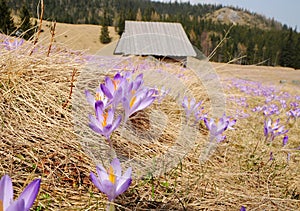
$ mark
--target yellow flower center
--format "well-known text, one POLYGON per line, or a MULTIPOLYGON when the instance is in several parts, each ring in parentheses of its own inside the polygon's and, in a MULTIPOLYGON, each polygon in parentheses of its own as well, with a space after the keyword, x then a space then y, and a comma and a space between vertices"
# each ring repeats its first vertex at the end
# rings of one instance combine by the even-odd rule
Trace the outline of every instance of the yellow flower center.
POLYGON ((104 114, 103 112, 103 118, 102 125, 104 128, 107 124, 107 120, 108 114, 106 111, 104 114))
POLYGON ((95 98, 96 101, 102 101, 102 97, 101 97, 100 93, 96 93, 95 98))
POLYGON ((2 200, 0 200, 0 211, 4 211, 3 204, 2 200))
POLYGON ((134 104, 136 100, 136 96, 135 96, 131 99, 130 103, 130 107, 131 109, 134 104))
POLYGON ((114 185, 116 181, 116 176, 115 176, 113 167, 111 165, 108 172, 109 174, 109 181, 111 181, 114 185))
POLYGON ((112 80, 112 81, 114 85, 114 90, 117 90, 118 84, 121 82, 118 80, 112 80))

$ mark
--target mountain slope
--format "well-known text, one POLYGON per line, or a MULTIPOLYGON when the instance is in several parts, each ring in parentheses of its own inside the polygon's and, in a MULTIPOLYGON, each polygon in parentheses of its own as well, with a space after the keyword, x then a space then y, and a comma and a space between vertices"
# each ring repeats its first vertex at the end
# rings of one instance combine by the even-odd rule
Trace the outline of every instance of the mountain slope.
POLYGON ((270 29, 273 27, 277 28, 278 30, 282 28, 282 25, 278 22, 272 19, 269 19, 261 15, 255 13, 251 13, 247 11, 225 7, 220 9, 206 15, 205 18, 213 20, 215 22, 219 22, 227 24, 235 24, 244 25, 252 27, 257 27, 263 29, 270 29))

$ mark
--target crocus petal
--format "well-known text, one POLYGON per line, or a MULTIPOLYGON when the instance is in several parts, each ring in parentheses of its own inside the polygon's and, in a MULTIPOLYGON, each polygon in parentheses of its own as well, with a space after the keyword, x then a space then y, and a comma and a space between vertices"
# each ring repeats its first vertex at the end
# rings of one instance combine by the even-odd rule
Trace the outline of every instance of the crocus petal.
POLYGON ((208 130, 211 130, 209 129, 211 128, 209 123, 207 119, 207 118, 204 118, 204 122, 208 130))
POLYGON ((98 176, 98 178, 101 184, 103 181, 110 179, 109 178, 107 172, 104 168, 103 166, 99 165, 98 166, 97 164, 96 169, 98 176))
POLYGON ((185 96, 183 100, 182 105, 184 108, 188 108, 188 98, 185 96))
POLYGON ((142 99, 141 98, 137 98, 137 99, 134 100, 136 101, 132 101, 135 103, 129 105, 131 106, 130 109, 129 116, 130 116, 134 113, 139 110, 142 110, 140 109, 139 109, 142 102, 142 99))
POLYGON ((27 210, 25 207, 25 203, 24 199, 19 199, 15 201, 11 204, 10 205, 7 209, 4 209, 4 211, 25 211, 29 210, 30 206, 27 210))
POLYGON ((90 114, 89 115, 90 124, 91 124, 101 129, 102 131, 103 126, 102 125, 99 121, 99 120, 95 118, 96 117, 90 114))
POLYGON ((103 84, 100 85, 102 91, 108 98, 112 99, 113 97, 113 95, 109 89, 103 84))
POLYGON ((121 170, 122 172, 121 165, 121 164, 118 158, 114 158, 111 163, 111 165, 114 170, 115 175, 118 177, 122 176, 121 175, 121 170))
POLYGON ((142 101, 138 108, 138 110, 142 110, 146 108, 147 107, 152 104, 155 99, 155 97, 150 97, 152 98, 147 98, 143 100, 142 101))
POLYGON ((129 187, 132 181, 131 177, 131 173, 132 171, 131 167, 129 167, 126 172, 121 178, 119 181, 116 192, 116 195, 119 195, 126 191, 129 187))
POLYGON ((110 124, 108 125, 103 128, 102 135, 106 137, 108 139, 109 139, 112 132, 113 132, 112 127, 112 125, 110 124))
POLYGON ((95 100, 94 96, 87 90, 85 90, 85 94, 87 102, 91 105, 94 106, 96 101, 95 100))
POLYGON ((2 201, 4 210, 6 210, 9 206, 10 204, 13 200, 13 189, 12 182, 11 178, 7 175, 5 175, 1 178, 0 183, 0 200, 2 201))
POLYGON ((125 116, 125 120, 124 121, 126 122, 130 114, 130 104, 128 99, 127 98, 123 98, 122 103, 124 110, 125 116))
POLYGON ((107 117, 106 121, 108 125, 109 124, 112 124, 114 117, 114 110, 112 109, 110 109, 107 114, 108 114, 107 117))
POLYGON ((89 123, 89 127, 95 132, 99 134, 103 135, 103 130, 100 129, 100 128, 93 124, 89 123))
POLYGON ((38 194, 40 186, 41 180, 42 179, 35 179, 26 187, 19 197, 18 200, 24 200, 25 206, 25 210, 29 210, 33 204, 38 194))
POLYGON ((97 119, 101 122, 103 121, 103 117, 102 113, 103 115, 103 110, 104 106, 102 101, 97 101, 95 104, 95 111, 97 119))
POLYGON ((104 191, 102 192, 105 193, 107 196, 109 201, 113 201, 117 196, 116 193, 116 189, 115 185, 110 182, 109 180, 105 180, 104 182, 103 180, 102 187, 104 191))
POLYGON ((90 178, 93 184, 102 192, 104 192, 104 191, 100 183, 100 182, 97 177, 92 171, 90 174, 90 178))
POLYGON ((122 119, 122 117, 120 114, 115 121, 112 126, 112 130, 114 131, 120 124, 122 119))
POLYGON ((288 142, 288 136, 286 134, 283 139, 283 146, 285 146, 288 142))

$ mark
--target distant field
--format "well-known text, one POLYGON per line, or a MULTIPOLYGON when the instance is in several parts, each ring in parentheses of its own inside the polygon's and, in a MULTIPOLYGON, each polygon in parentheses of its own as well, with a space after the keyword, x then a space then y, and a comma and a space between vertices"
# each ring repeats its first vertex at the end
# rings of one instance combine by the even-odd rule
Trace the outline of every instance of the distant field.
MULTIPOLYGON (((73 24, 57 23, 55 32, 55 43, 68 48, 75 50, 82 50, 88 53, 93 54, 97 52, 101 48, 105 46, 104 44, 100 43, 99 38, 100 34, 101 26, 96 25, 78 24, 73 24)), ((41 42, 47 45, 50 39, 50 30, 51 22, 43 21, 43 28, 44 32, 42 33, 40 38, 41 42)), ((110 36, 112 37, 112 42, 118 40, 119 36, 115 31, 114 27, 109 27, 110 36)))

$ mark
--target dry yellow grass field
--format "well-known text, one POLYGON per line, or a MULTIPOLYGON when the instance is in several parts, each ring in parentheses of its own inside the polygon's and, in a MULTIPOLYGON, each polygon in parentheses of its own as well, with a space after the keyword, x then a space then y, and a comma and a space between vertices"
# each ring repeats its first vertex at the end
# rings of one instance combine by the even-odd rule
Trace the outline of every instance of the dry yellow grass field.
MULTIPOLYGON (((65 47, 69 49, 83 51, 91 54, 95 53, 105 46, 104 44, 100 43, 99 39, 100 35, 101 26, 96 25, 78 24, 73 24, 57 23, 55 33, 55 43, 60 46, 65 47)), ((42 21, 44 22, 43 27, 44 32, 41 33, 40 40, 44 45, 48 45, 50 41, 51 35, 50 28, 53 23, 46 21, 42 21)), ((112 37, 112 42, 118 40, 119 36, 115 31, 114 27, 109 27, 110 36, 112 37)))
MULTIPOLYGON (((74 83, 74 90, 82 78, 82 73, 87 66, 101 69, 102 61, 106 65, 102 68, 115 69, 110 66, 116 58, 110 57, 97 59, 97 65, 93 66, 84 53, 78 53, 58 48, 47 56, 47 27, 43 31, 40 41, 45 47, 35 51, 30 57, 28 52, 34 47, 29 43, 15 50, 0 49, 0 160, 0 176, 8 174, 12 177, 16 195, 34 178, 38 177, 42 179, 41 190, 32 210, 104 210, 106 205, 106 197, 96 189, 89 179, 90 171, 95 172, 95 164, 92 158, 87 154, 80 142, 85 137, 74 130, 74 120, 77 114, 72 110, 76 98, 69 102, 70 90, 74 83)), ((249 107, 243 108, 245 112, 251 113, 251 117, 238 119, 235 130, 226 131, 226 140, 220 143, 214 152, 202 162, 198 162, 205 147, 205 141, 208 133, 203 123, 196 126, 198 135, 189 152, 177 165, 162 174, 135 179, 129 189, 115 201, 117 210, 239 210, 243 205, 249 210, 300 210, 300 152, 296 149, 300 144, 299 118, 285 125, 290 128, 288 147, 283 147, 279 137, 272 145, 264 141, 263 128, 264 115, 250 112, 253 106, 265 99, 261 96, 248 96, 234 88, 225 90, 226 97, 249 97, 248 101, 249 107), (275 160, 270 160, 270 151, 274 153, 275 160), (290 159, 287 163, 287 153, 291 153, 290 159)), ((299 85, 292 82, 300 80, 299 71, 288 68, 255 66, 244 66, 214 63, 212 64, 224 87, 231 83, 230 79, 242 79, 246 81, 260 82, 264 85, 273 85, 294 95, 300 96, 299 85)), ((100 31, 99 26, 57 24, 56 43, 75 50, 82 50, 89 53, 97 52, 101 46, 98 42, 100 31)), ((158 150, 165 150, 178 135, 176 123, 183 111, 170 100, 153 106, 165 112, 170 121, 168 130, 164 131, 154 147, 161 145, 165 147, 158 150)), ((181 67, 176 64, 166 64, 156 61, 133 57, 133 63, 126 60, 120 60, 121 67, 138 68, 148 65, 173 74, 182 73, 181 67)), ((183 74, 190 78, 186 83, 195 98, 204 101, 205 110, 210 112, 211 103, 205 88, 192 72, 187 71, 183 74)), ((140 146, 123 139, 118 133, 113 136, 117 148, 123 153, 134 149, 133 153, 145 154, 144 150, 151 148, 142 144, 140 146)), ((228 100, 226 110, 231 114, 238 106, 236 102, 228 100)), ((99 73, 99 82, 105 76, 99 73)), ((278 117, 283 118, 285 114, 281 113, 278 117)), ((141 124, 142 130, 145 124, 141 124)))

